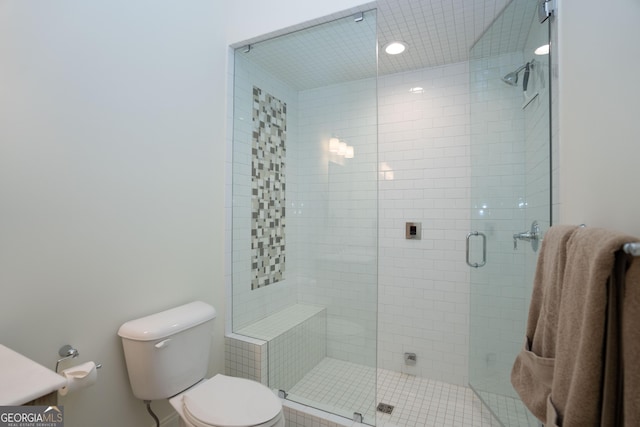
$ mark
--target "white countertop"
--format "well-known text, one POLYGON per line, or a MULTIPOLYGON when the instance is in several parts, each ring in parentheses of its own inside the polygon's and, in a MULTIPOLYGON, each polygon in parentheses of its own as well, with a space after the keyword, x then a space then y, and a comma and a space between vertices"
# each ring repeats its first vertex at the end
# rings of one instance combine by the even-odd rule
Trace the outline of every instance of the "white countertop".
POLYGON ((62 376, 55 373, 55 372, 0 344, 0 405, 22 405, 30 401, 48 394, 59 389, 66 384, 66 379, 62 376))

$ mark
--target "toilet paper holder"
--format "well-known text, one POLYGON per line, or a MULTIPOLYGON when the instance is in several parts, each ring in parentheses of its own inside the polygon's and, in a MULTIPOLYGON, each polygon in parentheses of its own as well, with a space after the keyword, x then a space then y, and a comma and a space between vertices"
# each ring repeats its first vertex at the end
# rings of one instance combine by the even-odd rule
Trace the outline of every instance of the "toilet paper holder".
MULTIPOLYGON (((58 353, 61 358, 57 360, 55 371, 57 373, 59 373, 59 367, 60 363, 71 358, 75 358, 79 356, 79 351, 75 348, 69 344, 65 344, 59 349, 58 353)), ((96 369, 100 369, 102 366, 102 364, 96 364, 96 369)))

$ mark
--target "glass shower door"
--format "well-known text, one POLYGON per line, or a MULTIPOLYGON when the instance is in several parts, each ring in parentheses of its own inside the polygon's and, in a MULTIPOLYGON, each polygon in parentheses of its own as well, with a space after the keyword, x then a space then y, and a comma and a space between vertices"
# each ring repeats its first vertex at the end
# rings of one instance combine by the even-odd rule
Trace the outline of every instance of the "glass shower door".
POLYGON ((239 374, 261 381, 291 401, 375 425, 377 308, 377 65, 376 10, 369 10, 246 45, 234 51, 234 76, 232 324, 234 334, 259 340, 249 340, 258 357, 243 350, 239 374))
POLYGON ((538 55, 533 52, 539 47, 549 43, 549 23, 539 24, 535 3, 527 0, 513 0, 470 51, 471 127, 471 231, 479 233, 469 235, 470 281, 470 344, 469 377, 470 386, 504 426, 538 426, 539 422, 528 412, 511 386, 510 375, 513 362, 523 343, 539 240, 532 239, 534 220, 542 236, 551 224, 550 139, 550 102, 549 55, 538 55), (486 264, 483 265, 483 244, 486 244, 486 264))

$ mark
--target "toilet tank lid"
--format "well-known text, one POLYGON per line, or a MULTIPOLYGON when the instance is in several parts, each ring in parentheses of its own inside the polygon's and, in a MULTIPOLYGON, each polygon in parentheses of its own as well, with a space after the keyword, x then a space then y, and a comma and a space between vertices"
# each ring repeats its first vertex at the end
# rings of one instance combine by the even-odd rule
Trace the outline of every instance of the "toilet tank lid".
POLYGON ((201 301, 196 301, 187 304, 124 323, 118 330, 118 335, 123 338, 138 341, 150 341, 167 337, 198 325, 215 318, 217 313, 212 306, 201 301))

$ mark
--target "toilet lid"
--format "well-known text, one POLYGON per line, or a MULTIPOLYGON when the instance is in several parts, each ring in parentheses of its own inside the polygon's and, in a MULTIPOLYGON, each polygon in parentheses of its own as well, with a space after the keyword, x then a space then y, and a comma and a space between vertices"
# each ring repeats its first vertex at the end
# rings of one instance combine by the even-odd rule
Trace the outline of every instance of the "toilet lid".
POLYGON ((201 385, 183 394, 183 407, 186 416, 203 425, 226 427, 241 427, 254 426, 266 423, 276 417, 282 409, 281 401, 265 386, 254 381, 219 374, 201 384, 201 385))

